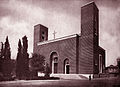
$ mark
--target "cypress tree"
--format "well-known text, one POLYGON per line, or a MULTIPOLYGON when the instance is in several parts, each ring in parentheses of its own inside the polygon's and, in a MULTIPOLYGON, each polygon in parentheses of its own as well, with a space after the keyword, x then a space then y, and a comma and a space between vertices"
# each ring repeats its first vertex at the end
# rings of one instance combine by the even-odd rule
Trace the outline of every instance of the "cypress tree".
POLYGON ((24 65, 23 63, 24 67, 24 72, 23 73, 26 78, 29 76, 29 54, 27 53, 28 45, 28 41, 26 36, 25 36, 22 38, 23 42, 23 53, 24 65))
POLYGON ((3 57, 3 42, 1 42, 1 46, 0 53, 0 73, 2 73, 2 69, 3 57))
POLYGON ((23 63, 22 56, 22 49, 21 40, 19 38, 18 46, 18 50, 16 62, 16 74, 17 78, 21 79, 22 75, 22 70, 23 72, 22 68, 23 70, 22 65, 22 61, 23 63))
POLYGON ((2 53, 3 58, 2 69, 3 75, 6 77, 10 77, 11 75, 12 70, 11 72, 12 69, 11 64, 11 55, 10 46, 8 38, 8 35, 6 38, 5 46, 3 50, 3 55, 2 53))
POLYGON ((10 46, 8 38, 8 36, 6 37, 5 48, 5 59, 7 59, 7 60, 11 59, 11 57, 10 46))
POLYGON ((29 75, 29 56, 27 52, 28 46, 28 41, 26 36, 25 36, 22 38, 23 46, 22 45, 20 40, 19 39, 18 45, 18 49, 17 58, 16 71, 16 75, 18 78, 19 79, 27 79, 27 78, 29 75))

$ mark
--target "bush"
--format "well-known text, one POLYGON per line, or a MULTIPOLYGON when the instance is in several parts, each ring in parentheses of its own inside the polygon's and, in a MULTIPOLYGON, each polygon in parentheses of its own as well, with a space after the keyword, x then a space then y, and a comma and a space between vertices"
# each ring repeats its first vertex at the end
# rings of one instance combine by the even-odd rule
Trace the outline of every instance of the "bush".
POLYGON ((50 68, 48 64, 49 63, 46 63, 45 71, 45 75, 46 79, 48 77, 50 77, 50 68))
POLYGON ((36 54, 32 54, 32 59, 31 57, 29 62, 30 66, 30 71, 34 71, 38 72, 39 71, 43 72, 44 71, 45 57, 41 55, 34 53, 36 54))
POLYGON ((0 73, 0 81, 3 81, 4 79, 4 77, 2 73, 0 73))

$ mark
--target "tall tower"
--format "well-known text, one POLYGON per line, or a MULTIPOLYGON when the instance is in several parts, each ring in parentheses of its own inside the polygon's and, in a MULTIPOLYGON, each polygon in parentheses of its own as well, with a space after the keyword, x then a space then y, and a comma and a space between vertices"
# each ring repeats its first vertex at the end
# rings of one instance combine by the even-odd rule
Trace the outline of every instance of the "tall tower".
POLYGON ((35 50, 37 49, 37 44, 38 42, 42 42, 48 40, 48 28, 40 24, 36 25, 34 27, 34 46, 33 51, 35 54, 35 50))
POLYGON ((117 59, 117 65, 119 68, 120 70, 120 57, 118 58, 117 59))
POLYGON ((98 8, 96 6, 94 2, 92 2, 82 7, 81 8, 81 46, 80 50, 81 48, 80 64, 80 68, 79 72, 85 74, 83 73, 93 74, 94 72, 94 59, 98 57, 98 53, 97 50, 98 52, 99 40, 99 16, 98 17, 99 13, 98 8))

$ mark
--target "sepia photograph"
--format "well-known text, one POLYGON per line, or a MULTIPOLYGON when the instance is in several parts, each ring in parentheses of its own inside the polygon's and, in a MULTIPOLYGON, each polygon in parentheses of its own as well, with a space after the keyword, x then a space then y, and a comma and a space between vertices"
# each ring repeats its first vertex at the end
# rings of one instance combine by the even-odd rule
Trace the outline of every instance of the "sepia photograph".
POLYGON ((0 87, 120 87, 120 0, 0 0, 0 87))

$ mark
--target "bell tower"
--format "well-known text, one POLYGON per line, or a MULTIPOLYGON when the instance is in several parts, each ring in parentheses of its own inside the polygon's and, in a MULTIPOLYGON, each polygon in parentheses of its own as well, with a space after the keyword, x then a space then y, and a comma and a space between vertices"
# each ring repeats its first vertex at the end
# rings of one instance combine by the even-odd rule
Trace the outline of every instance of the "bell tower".
POLYGON ((99 30, 99 11, 97 7, 94 2, 92 2, 82 7, 81 8, 81 49, 80 47, 81 51, 80 68, 80 73, 84 73, 82 74, 86 73, 90 74, 94 73, 94 62, 95 58, 99 57, 98 56, 98 52, 99 40, 99 32, 98 34, 99 30))
POLYGON ((37 44, 38 42, 42 42, 48 40, 48 28, 40 24, 36 25, 34 27, 34 47, 33 51, 34 53, 37 48, 37 44))

